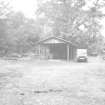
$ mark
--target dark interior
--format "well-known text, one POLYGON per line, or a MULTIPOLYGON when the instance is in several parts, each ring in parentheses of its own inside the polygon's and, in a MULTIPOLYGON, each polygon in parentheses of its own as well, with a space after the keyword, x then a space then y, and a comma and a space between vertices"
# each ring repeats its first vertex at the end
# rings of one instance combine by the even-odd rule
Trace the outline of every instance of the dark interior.
POLYGON ((53 59, 59 59, 66 60, 67 58, 67 46, 66 48, 67 45, 63 43, 59 43, 57 44, 46 44, 45 46, 49 48, 50 49, 50 53, 53 55, 53 59))

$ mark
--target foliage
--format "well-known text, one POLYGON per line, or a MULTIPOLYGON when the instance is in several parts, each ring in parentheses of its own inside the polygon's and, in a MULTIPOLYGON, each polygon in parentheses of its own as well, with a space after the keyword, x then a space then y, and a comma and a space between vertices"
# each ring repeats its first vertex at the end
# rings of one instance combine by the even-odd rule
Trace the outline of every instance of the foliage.
POLYGON ((105 15, 101 11, 105 4, 104 1, 100 0, 94 0, 93 5, 87 9, 86 8, 87 4, 86 0, 47 0, 45 3, 45 0, 38 0, 38 5, 39 7, 36 13, 37 17, 36 16, 36 20, 27 18, 20 12, 13 12, 10 6, 8 1, 0 1, 0 55, 6 55, 12 53, 24 53, 29 51, 33 51, 36 41, 40 39, 38 38, 46 37, 50 35, 53 36, 51 35, 62 37, 76 44, 81 47, 85 47, 89 49, 93 49, 98 50, 103 44, 103 38, 101 34, 100 33, 101 26, 100 21, 105 15))
POLYGON ((40 35, 39 36, 40 28, 36 25, 37 23, 33 20, 25 18, 25 16, 21 13, 13 13, 15 14, 11 14, 13 15, 9 17, 7 23, 8 27, 7 31, 7 35, 9 39, 10 42, 8 43, 11 43, 14 47, 15 52, 24 52, 28 50, 29 51, 31 50, 33 45, 35 44, 38 39, 38 38, 40 35))
POLYGON ((34 47, 33 47, 38 39, 40 35, 41 32, 40 27, 37 22, 38 21, 36 21, 32 19, 28 19, 22 14, 24 13, 18 12, 13 12, 8 0, 6 1, 2 0, 1 2, 0 0, 0 56, 9 55, 7 54, 16 53, 21 53, 29 51, 32 51, 34 47))
MULTIPOLYGON (((37 12, 39 21, 40 20, 42 20, 42 24, 44 28, 46 25, 50 27, 52 30, 48 33, 45 33, 49 35, 50 32, 51 36, 52 34, 56 36, 64 37, 64 38, 68 39, 74 43, 75 43, 82 47, 87 47, 87 48, 93 44, 98 42, 100 38, 98 37, 102 37, 100 33, 100 27, 101 29, 100 21, 104 16, 104 15, 101 10, 102 9, 104 5, 104 1, 96 0, 93 2, 93 6, 87 9, 85 9, 87 4, 85 3, 88 3, 84 0, 51 0, 44 3, 43 2, 41 6, 40 4, 40 7, 37 12)), ((102 43, 102 40, 101 41, 102 43)))
POLYGON ((33 47, 38 39, 40 35, 40 26, 39 28, 37 22, 35 22, 35 21, 31 19, 27 19, 23 14, 19 12, 20 13, 11 12, 5 20, 1 20, 0 25, 1 25, 0 30, 0 50, 1 56, 6 55, 13 53, 21 53, 33 50, 33 47))
POLYGON ((0 56, 5 53, 5 49, 7 49, 8 45, 7 44, 7 40, 8 40, 6 35, 6 31, 7 27, 6 22, 8 16, 11 12, 11 11, 10 7, 8 3, 10 2, 1 0, 0 3, 0 56))

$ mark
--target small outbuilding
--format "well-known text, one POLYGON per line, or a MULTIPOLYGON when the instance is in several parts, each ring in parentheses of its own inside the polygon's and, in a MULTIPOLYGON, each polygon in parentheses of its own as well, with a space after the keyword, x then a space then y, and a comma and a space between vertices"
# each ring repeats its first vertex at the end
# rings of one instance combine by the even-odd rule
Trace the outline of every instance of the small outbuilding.
POLYGON ((46 59, 52 59, 67 60, 67 61, 74 60, 76 57, 76 48, 77 50, 76 46, 77 45, 75 45, 71 42, 58 37, 50 37, 43 40, 41 40, 35 44, 37 44, 37 51, 40 57, 43 56, 44 59, 48 58, 46 59))

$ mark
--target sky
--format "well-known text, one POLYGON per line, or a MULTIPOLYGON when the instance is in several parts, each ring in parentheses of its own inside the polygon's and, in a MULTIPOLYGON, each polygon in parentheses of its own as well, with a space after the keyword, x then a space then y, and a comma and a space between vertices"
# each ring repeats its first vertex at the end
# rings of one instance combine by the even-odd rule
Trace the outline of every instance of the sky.
POLYGON ((26 17, 31 18, 35 15, 35 12, 37 8, 37 1, 35 0, 11 0, 11 4, 14 10, 15 11, 19 11, 23 12, 26 17))

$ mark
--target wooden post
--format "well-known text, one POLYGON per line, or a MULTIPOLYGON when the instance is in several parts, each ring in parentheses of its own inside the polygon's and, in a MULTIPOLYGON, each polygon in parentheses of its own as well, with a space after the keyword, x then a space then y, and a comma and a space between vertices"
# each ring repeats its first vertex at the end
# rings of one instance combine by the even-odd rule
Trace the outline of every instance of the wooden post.
POLYGON ((70 59, 69 57, 70 57, 69 51, 70 53, 69 45, 67 43, 67 61, 71 60, 70 59))
POLYGON ((41 54, 41 50, 40 52, 41 49, 39 44, 38 48, 39 52, 38 51, 40 57, 41 54))

